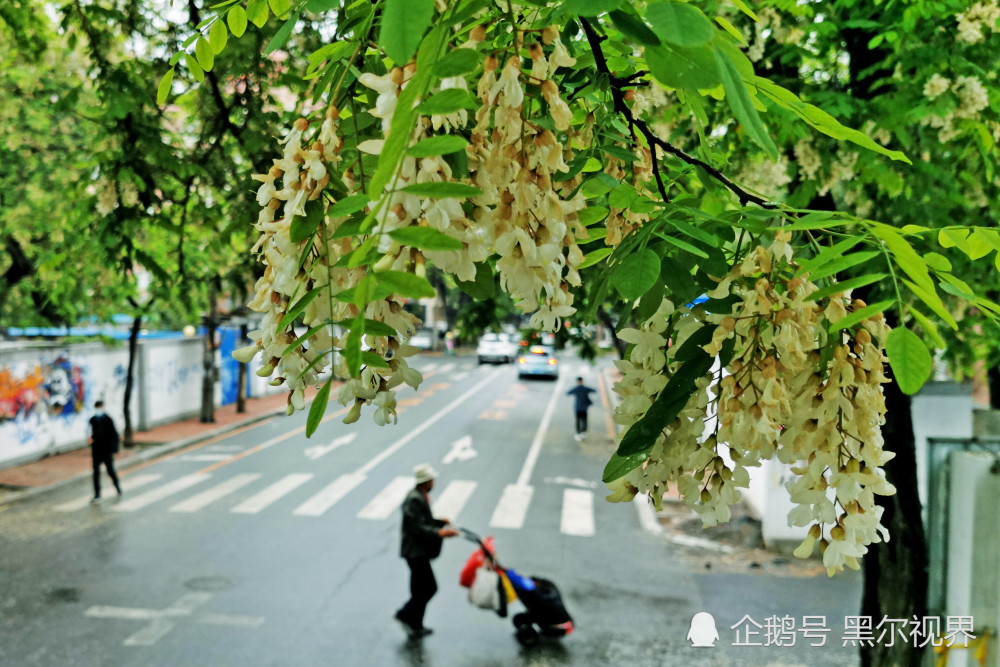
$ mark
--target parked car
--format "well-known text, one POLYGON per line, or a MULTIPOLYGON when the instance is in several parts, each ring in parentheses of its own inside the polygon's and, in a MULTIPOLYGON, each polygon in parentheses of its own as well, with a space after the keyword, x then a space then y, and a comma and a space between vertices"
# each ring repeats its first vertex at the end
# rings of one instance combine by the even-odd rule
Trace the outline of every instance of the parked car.
POLYGON ((554 379, 558 378, 558 362, 553 347, 537 345, 533 345, 521 352, 517 359, 518 378, 524 378, 528 376, 547 377, 554 379))
POLYGON ((509 363, 514 359, 516 352, 512 349, 512 345, 510 340, 506 334, 486 333, 480 339, 477 348, 477 355, 479 364, 488 363, 509 363))
POLYGON ((429 329, 418 329, 410 339, 408 344, 423 350, 428 350, 432 349, 433 339, 433 332, 429 329))

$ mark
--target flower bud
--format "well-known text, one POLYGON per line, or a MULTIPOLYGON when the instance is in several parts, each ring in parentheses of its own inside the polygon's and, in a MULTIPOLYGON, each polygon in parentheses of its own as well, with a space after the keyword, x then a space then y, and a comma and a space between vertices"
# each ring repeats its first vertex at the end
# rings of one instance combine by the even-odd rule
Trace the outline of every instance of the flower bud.
POLYGON ((295 121, 293 125, 296 130, 304 131, 308 130, 309 124, 309 120, 303 117, 300 117, 295 121))
POLYGON ((361 408, 364 402, 360 400, 356 400, 356 401, 348 413, 343 420, 343 423, 350 424, 357 422, 361 414, 361 408))
POLYGON ((242 363, 249 363, 262 348, 257 344, 253 344, 236 350, 232 354, 233 358, 242 363))

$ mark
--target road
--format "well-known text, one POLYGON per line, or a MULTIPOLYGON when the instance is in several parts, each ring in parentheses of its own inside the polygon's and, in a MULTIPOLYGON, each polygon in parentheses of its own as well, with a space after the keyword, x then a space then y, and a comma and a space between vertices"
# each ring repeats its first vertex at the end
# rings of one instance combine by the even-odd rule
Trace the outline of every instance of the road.
POLYGON ((844 615, 856 613, 860 587, 857 578, 835 580, 692 572, 664 540, 643 530, 635 504, 606 504, 600 476, 612 443, 604 398, 609 390, 600 370, 566 355, 559 382, 518 380, 513 366, 476 366, 474 357, 427 359, 417 363, 427 377, 419 391, 399 393, 400 425, 379 428, 365 414, 357 425, 343 425, 335 405, 311 440, 304 437, 304 416, 277 418, 125 472, 126 496, 90 505, 88 483, 0 507, 0 664, 21 667, 75 665, 434 665, 854 665, 854 650, 838 641, 844 615), (436 512, 471 530, 495 536, 501 564, 557 582, 578 629, 571 637, 526 650, 515 642, 509 620, 470 606, 457 576, 474 545, 458 538, 449 540, 435 565, 440 591, 429 606, 426 622, 436 633, 420 642, 408 642, 390 618, 407 596, 408 572, 398 553, 400 500, 411 485, 413 466, 431 462, 441 473, 432 496, 436 512), (734 624, 747 614, 762 624, 767 616, 825 615, 833 629, 825 647, 809 648, 801 635, 793 647, 734 647, 734 624), (578 373, 602 394, 590 415, 590 434, 583 443, 573 440, 572 401, 565 393, 578 373), (715 648, 694 648, 685 640, 693 614, 706 610, 715 616, 721 637, 715 648))

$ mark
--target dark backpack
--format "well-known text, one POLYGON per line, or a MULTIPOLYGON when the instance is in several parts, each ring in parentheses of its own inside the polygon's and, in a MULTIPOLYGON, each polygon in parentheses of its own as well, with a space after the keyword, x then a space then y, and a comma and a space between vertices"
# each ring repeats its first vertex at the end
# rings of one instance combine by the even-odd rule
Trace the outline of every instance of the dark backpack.
POLYGON ((112 453, 118 452, 119 448, 119 435, 112 419, 106 414, 91 417, 91 423, 93 431, 93 436, 95 444, 103 446, 108 451, 112 453))

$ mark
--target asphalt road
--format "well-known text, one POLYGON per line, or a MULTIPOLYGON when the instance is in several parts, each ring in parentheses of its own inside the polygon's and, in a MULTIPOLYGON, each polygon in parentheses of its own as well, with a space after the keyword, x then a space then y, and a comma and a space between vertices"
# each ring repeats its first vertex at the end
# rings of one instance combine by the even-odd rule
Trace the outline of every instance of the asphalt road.
POLYGON ((604 400, 590 409, 590 434, 583 443, 573 440, 572 398, 564 396, 578 373, 603 394, 609 389, 597 369, 567 356, 558 382, 518 380, 513 366, 476 366, 474 357, 430 359, 417 363, 427 377, 419 392, 400 392, 400 425, 378 428, 366 412, 359 423, 345 427, 334 409, 311 440, 304 437, 304 416, 270 420, 215 442, 127 471, 125 497, 89 505, 89 482, 0 507, 0 664, 16 666, 199 665, 500 665, 854 665, 854 650, 840 643, 844 615, 858 613, 859 580, 808 579, 690 572, 667 543, 642 529, 636 505, 605 503, 600 476, 612 444, 604 400), (557 582, 578 630, 569 637, 525 650, 514 641, 510 621, 471 606, 456 579, 474 544, 458 538, 449 539, 434 566, 441 589, 429 606, 426 622, 436 633, 420 641, 408 641, 390 618, 407 596, 408 570, 398 555, 400 501, 410 486, 413 466, 429 461, 441 473, 432 496, 438 514, 479 533, 494 535, 501 564, 557 582), (736 647, 733 626, 746 614, 763 625, 767 616, 825 615, 832 630, 823 648, 811 648, 801 634, 794 646, 736 647), (693 614, 704 611, 714 614, 720 637, 714 648, 692 648, 686 639, 693 614))

